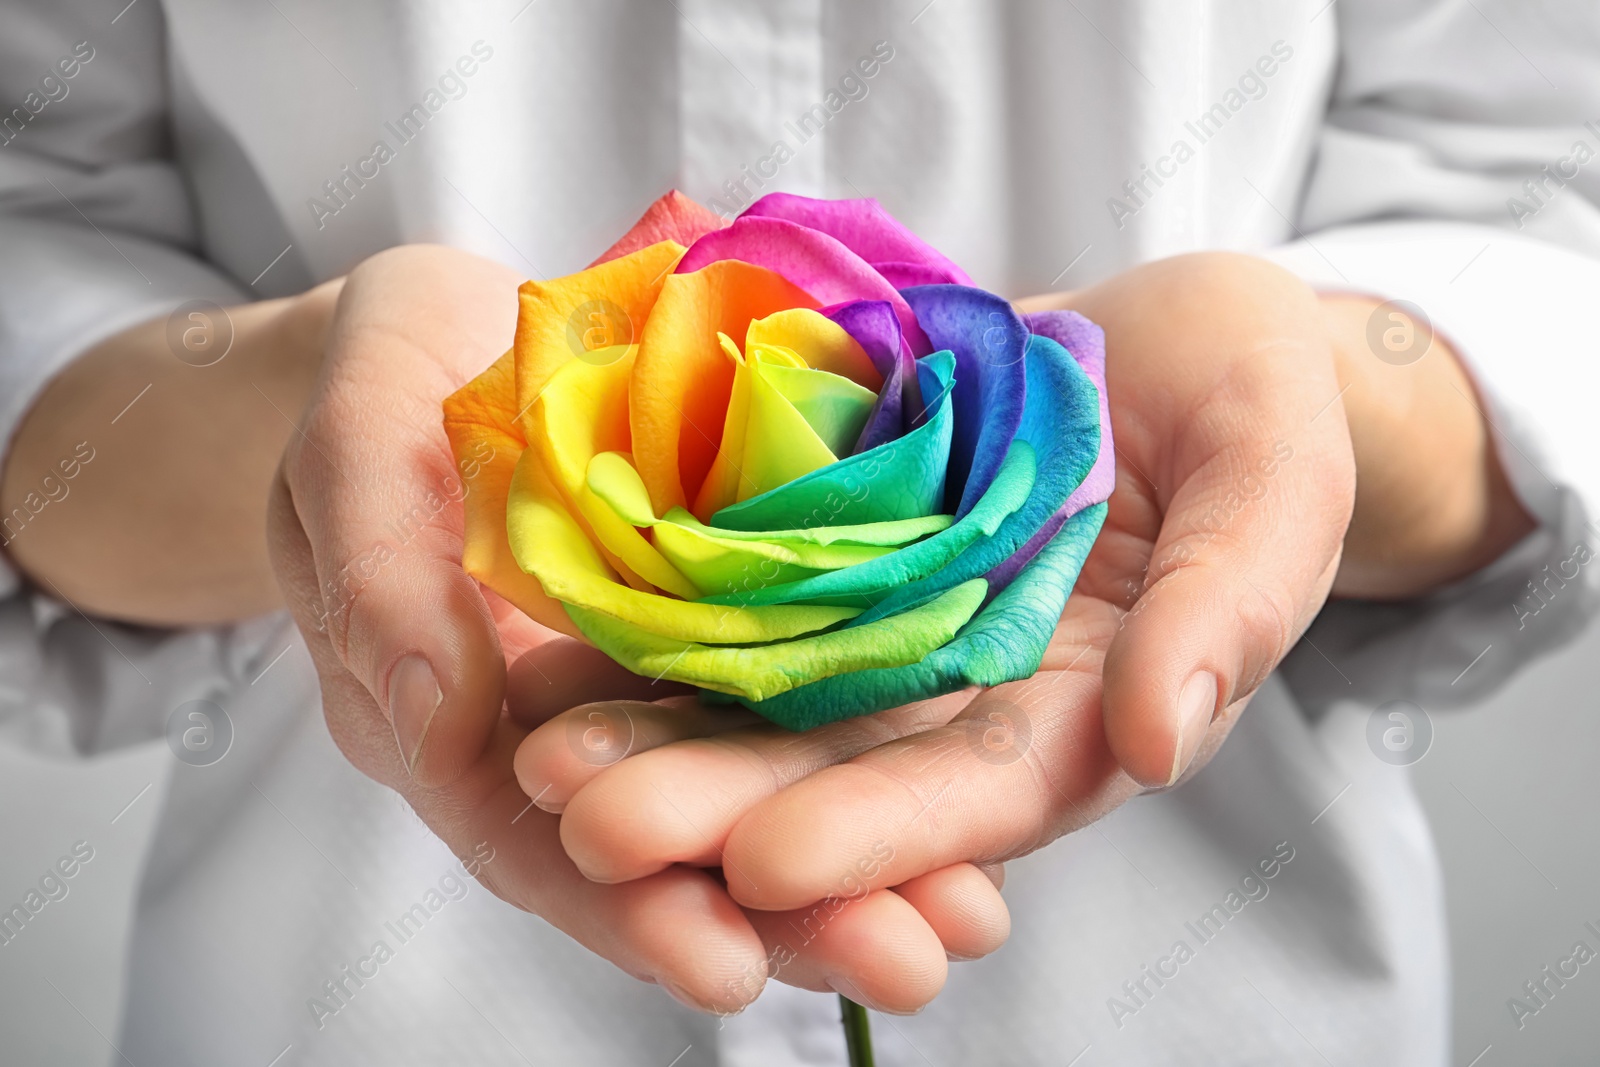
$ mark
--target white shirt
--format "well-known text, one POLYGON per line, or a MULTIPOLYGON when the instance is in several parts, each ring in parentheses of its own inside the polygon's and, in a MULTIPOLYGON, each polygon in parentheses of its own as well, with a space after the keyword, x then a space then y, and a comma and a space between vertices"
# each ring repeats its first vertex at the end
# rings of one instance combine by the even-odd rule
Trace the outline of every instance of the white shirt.
MULTIPOLYGON (((1268 250, 1319 285, 1413 300, 1468 359, 1486 391, 1502 457, 1542 529, 1488 571, 1416 605, 1333 605, 1254 701, 1217 761, 1184 789, 1139 801, 1009 868, 1014 941, 988 961, 954 966, 946 992, 918 1018, 878 1020, 879 1063, 1444 1064, 1449 1000, 1440 879, 1427 828, 1404 776, 1367 741, 1373 710, 1402 699, 1435 713, 1476 698, 1575 633, 1595 611, 1593 567, 1529 617, 1526 583, 1570 558, 1600 487, 1588 398, 1597 394, 1591 303, 1600 281, 1600 171, 1600 128, 1600 27, 1588 4, 1385 0, 1163 3, 1158 0, 854 3, 843 0, 508 0, 492 4, 194 0, 113 4, 52 0, 6 12, 0 57, 0 156, 0 440, 56 371, 98 339, 192 299, 228 302, 295 292, 400 241, 442 240, 546 277, 579 269, 670 186, 729 213, 762 191, 874 197, 988 287, 1008 295, 1082 286, 1146 259, 1204 247, 1268 250)), ((724 1024, 688 1012, 472 884, 403 803, 344 763, 322 725, 310 663, 284 617, 174 634, 86 620, 8 577, 0 607, 0 909, 12 905, 80 838, 98 851, 0 952, 0 1029, 16 1062, 176 1064, 842 1064, 833 998, 773 986, 749 1012, 724 1024), (179 705, 201 698, 224 707, 235 734, 226 757, 206 768, 180 764, 160 739, 179 705), (394 954, 328 1018, 307 1006, 380 941, 394 954), (402 944, 388 926, 417 902, 438 902, 426 926, 402 944)))

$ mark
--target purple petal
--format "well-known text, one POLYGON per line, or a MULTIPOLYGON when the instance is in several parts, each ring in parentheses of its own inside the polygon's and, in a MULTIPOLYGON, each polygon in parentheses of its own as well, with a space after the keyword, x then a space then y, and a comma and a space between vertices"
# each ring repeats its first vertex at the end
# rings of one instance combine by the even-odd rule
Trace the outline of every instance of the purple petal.
POLYGON ((914 427, 907 415, 913 415, 923 408, 914 362, 909 350, 902 342, 899 325, 891 306, 886 301, 858 301, 822 309, 822 313, 846 330, 865 350, 885 380, 877 400, 853 451, 859 453, 898 438, 914 427))
POLYGON ((675 273, 691 273, 719 260, 735 259, 776 272, 824 305, 856 300, 887 301, 893 308, 914 356, 932 351, 910 308, 893 286, 859 256, 828 234, 777 218, 740 217, 730 227, 707 234, 694 243, 680 262, 675 273))
POLYGON ((989 487, 1022 420, 1025 397, 1024 355, 1030 334, 1008 301, 980 289, 953 285, 911 287, 903 292, 935 349, 950 349, 955 355, 954 411, 955 421, 947 483, 947 502, 958 518, 966 514, 989 487))
POLYGON ((742 213, 741 218, 758 216, 783 219, 832 236, 883 273, 898 288, 919 284, 950 283, 970 286, 973 282, 964 271, 889 215, 875 199, 819 200, 786 193, 773 193, 759 199, 742 213), (911 281, 897 282, 885 268, 891 265, 921 268, 922 272, 911 281))

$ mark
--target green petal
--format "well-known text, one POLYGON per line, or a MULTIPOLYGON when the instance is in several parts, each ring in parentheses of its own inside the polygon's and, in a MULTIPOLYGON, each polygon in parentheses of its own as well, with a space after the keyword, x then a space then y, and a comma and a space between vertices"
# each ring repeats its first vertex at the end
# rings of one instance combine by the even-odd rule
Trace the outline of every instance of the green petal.
MULTIPOLYGON (((567 609, 574 622, 594 644, 635 674, 695 684, 752 701, 763 701, 822 679, 847 678, 861 671, 915 665, 954 637, 980 607, 987 590, 987 582, 977 579, 957 587, 919 607, 873 625, 825 633, 786 642, 742 648, 713 648, 699 643, 665 637, 619 619, 568 603, 567 609)), ((751 609, 721 609, 735 615, 751 609)))
POLYGON ((922 360, 943 387, 928 422, 898 439, 810 472, 784 485, 719 510, 712 518, 714 526, 749 531, 860 524, 906 519, 934 514, 942 507, 945 475, 953 426, 949 392, 954 370, 954 357, 948 352, 937 352, 922 360))
MULTIPOLYGON (((821 370, 770 363, 764 357, 769 346, 752 346, 755 354, 755 370, 791 404, 834 456, 849 455, 876 401, 875 394, 844 377, 821 370)), ((760 415, 752 417, 747 445, 768 436, 760 415)), ((785 447, 787 442, 775 437, 771 443, 778 447, 785 447)))
MULTIPOLYGON (((940 695, 973 685, 992 686, 1029 677, 1038 669, 1078 574, 1103 523, 1108 506, 1100 502, 1074 515, 1012 582, 961 629, 954 639, 911 665, 881 667, 832 676, 763 700, 746 697, 738 701, 786 728, 799 730, 940 695)), ((909 612, 872 623, 832 632, 827 637, 859 634, 909 618, 909 612)), ((707 699, 715 703, 727 699, 708 692, 707 699)))
POLYGON ((673 508, 665 521, 652 514, 648 493, 629 456, 621 453, 604 453, 591 460, 586 477, 588 491, 613 510, 620 520, 635 527, 654 527, 654 548, 696 586, 700 593, 727 592, 739 603, 738 593, 853 566, 889 554, 902 545, 949 527, 950 516, 936 516, 867 525, 762 533, 723 530, 703 525, 683 508, 673 508))
POLYGON ((1006 518, 1026 502, 1034 486, 1035 464, 1033 447, 1020 440, 1013 443, 990 488, 968 514, 943 531, 892 554, 852 568, 784 584, 706 597, 706 603, 756 605, 811 602, 845 604, 869 607, 896 588, 936 572, 980 540, 993 535, 1006 518))

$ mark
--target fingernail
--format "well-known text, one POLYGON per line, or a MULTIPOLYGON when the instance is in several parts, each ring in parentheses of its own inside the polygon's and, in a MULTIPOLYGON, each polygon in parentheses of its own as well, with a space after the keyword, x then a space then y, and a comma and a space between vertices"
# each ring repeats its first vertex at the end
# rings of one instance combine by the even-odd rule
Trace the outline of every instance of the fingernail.
POLYGON ((671 982, 659 979, 658 984, 677 1001, 687 1007, 698 1012, 707 1012, 708 1008, 694 999, 681 987, 671 982))
POLYGON ((920 1014, 920 1009, 913 1011, 900 1011, 886 1008, 863 995, 850 979, 839 976, 829 976, 824 979, 826 985, 837 993, 871 1010, 886 1014, 901 1016, 910 1016, 920 1014))
POLYGON ((436 676, 427 659, 420 654, 412 653, 399 660, 391 670, 388 683, 389 709, 400 753, 409 773, 413 773, 425 738, 442 700, 442 692, 436 676))
POLYGON ((1172 785, 1180 778, 1194 758, 1214 715, 1218 691, 1217 678, 1209 672, 1201 671, 1193 675, 1186 683, 1179 696, 1178 703, 1179 728, 1172 769, 1167 784, 1172 785))

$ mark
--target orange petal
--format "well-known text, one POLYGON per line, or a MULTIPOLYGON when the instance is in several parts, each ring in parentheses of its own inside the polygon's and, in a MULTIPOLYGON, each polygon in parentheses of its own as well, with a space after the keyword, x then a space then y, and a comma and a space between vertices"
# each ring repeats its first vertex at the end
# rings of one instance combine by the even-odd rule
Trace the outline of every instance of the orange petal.
POLYGON ((637 343, 663 284, 686 248, 672 241, 662 241, 602 265, 547 282, 528 281, 519 288, 519 313, 515 339, 516 365, 516 403, 508 410, 521 413, 524 436, 534 431, 526 413, 552 375, 567 362, 607 347, 637 343))
POLYGON ((787 308, 818 308, 817 301, 773 271, 734 260, 721 260, 697 271, 668 276, 646 323, 635 366, 630 399, 630 417, 635 460, 658 514, 686 505, 697 492, 714 462, 724 425, 735 368, 719 345, 718 334, 726 334, 742 347, 750 322, 787 308))
POLYGON ((547 596, 536 578, 524 572, 513 558, 507 536, 506 504, 514 471, 527 443, 515 419, 514 353, 508 350, 491 367, 444 401, 444 426, 465 485, 463 569, 540 624, 585 641, 561 603, 547 596))
POLYGON ((591 267, 619 258, 653 243, 671 240, 687 247, 704 234, 726 227, 729 222, 675 189, 656 200, 625 235, 593 263, 591 267))

